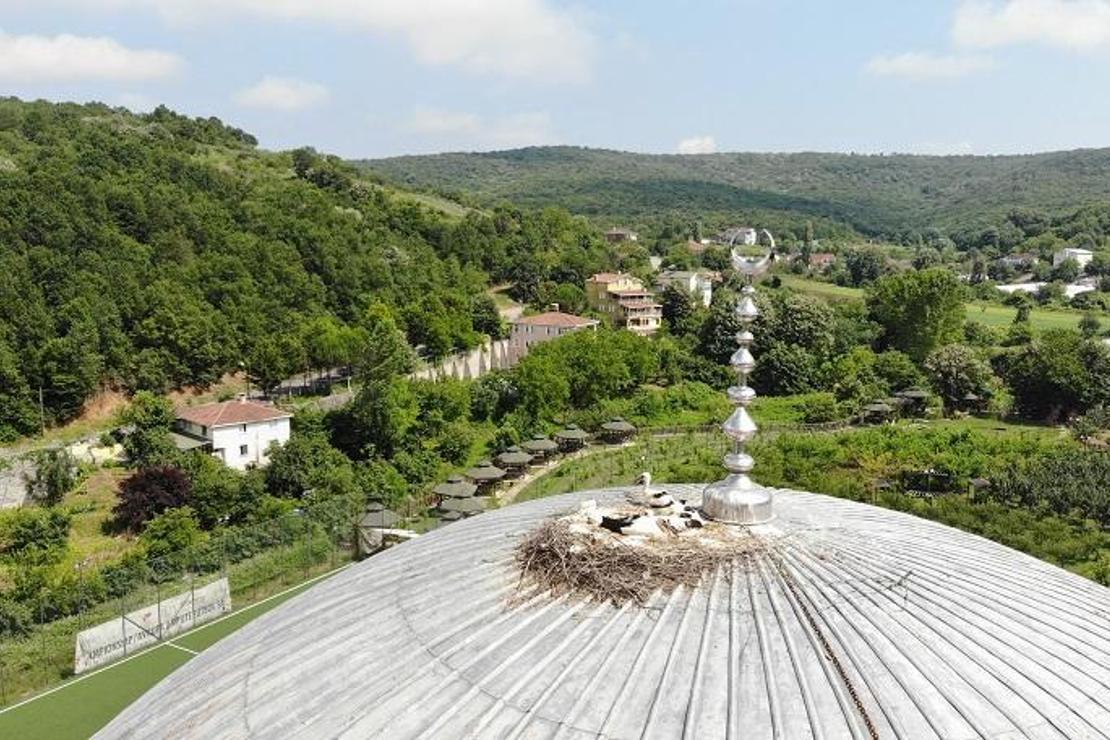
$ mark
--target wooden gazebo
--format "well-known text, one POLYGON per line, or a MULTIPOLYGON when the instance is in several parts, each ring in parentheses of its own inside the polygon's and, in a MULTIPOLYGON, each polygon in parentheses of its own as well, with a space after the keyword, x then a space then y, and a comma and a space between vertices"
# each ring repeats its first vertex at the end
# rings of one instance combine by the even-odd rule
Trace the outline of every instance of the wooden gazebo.
POLYGON ((584 447, 589 437, 587 432, 574 424, 568 424, 565 428, 555 434, 556 441, 562 451, 572 451, 580 449, 584 447))
POLYGON ((636 427, 622 418, 618 417, 614 417, 613 419, 601 425, 602 436, 607 442, 614 443, 621 443, 626 441, 632 437, 637 431, 636 427))

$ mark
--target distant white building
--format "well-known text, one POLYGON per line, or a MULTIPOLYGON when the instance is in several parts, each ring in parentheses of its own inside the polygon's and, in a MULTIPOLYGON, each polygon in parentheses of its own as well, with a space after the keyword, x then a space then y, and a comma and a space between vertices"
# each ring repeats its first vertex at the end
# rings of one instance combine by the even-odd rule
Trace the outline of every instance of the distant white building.
POLYGON ((613 243, 619 243, 627 241, 638 242, 638 234, 634 231, 628 228, 622 227, 614 227, 605 232, 605 236, 608 242, 613 243))
POLYGON ((749 227, 735 227, 725 231, 720 241, 725 244, 730 244, 748 246, 756 245, 759 239, 759 235, 756 229, 749 227))
POLYGON ((195 447, 206 448, 230 468, 242 470, 267 464, 270 445, 276 443, 280 446, 289 440, 291 414, 273 406, 244 399, 186 407, 178 412, 175 424, 176 438, 179 447, 195 447))
POLYGON ((1064 248, 1054 253, 1053 258, 1053 267, 1058 266, 1067 260, 1071 259, 1076 261, 1081 269, 1085 268, 1092 260, 1094 255, 1092 251, 1086 249, 1076 248, 1064 248))
MULTIPOLYGON (((1025 283, 1020 283, 1001 285, 996 286, 999 291, 1009 294, 1020 292, 1033 294, 1048 283, 1042 282, 1027 282, 1025 283)), ((1096 290, 1096 286, 1086 283, 1078 283, 1065 284, 1064 289, 1065 297, 1070 300, 1078 295, 1096 290)))
POLYGON ((703 272, 668 270, 662 272, 655 276, 655 281, 661 292, 669 285, 677 285, 692 294, 707 308, 711 303, 713 288, 711 275, 703 272))
POLYGON ((590 319, 554 310, 536 315, 522 317, 513 322, 510 338, 510 351, 513 357, 518 359, 524 357, 532 345, 550 340, 566 334, 584 329, 596 329, 600 322, 595 319, 590 319))

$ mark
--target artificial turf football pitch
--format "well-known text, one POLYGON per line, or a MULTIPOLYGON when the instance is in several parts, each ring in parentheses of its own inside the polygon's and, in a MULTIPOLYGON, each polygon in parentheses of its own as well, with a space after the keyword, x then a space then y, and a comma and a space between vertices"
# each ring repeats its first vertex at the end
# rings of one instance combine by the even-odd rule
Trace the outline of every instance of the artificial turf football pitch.
POLYGON ((316 577, 112 664, 73 678, 35 696, 0 710, 0 737, 24 740, 66 740, 70 738, 89 738, 150 688, 202 651, 261 615, 343 568, 339 568, 316 577))

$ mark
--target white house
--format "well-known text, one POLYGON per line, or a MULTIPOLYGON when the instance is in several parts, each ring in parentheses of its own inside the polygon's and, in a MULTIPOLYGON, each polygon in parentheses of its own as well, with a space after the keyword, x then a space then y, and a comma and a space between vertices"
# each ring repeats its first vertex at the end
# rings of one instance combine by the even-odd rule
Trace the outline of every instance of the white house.
POLYGON ((268 451, 271 444, 283 445, 290 438, 290 420, 293 415, 270 405, 244 399, 227 401, 184 408, 178 412, 175 430, 184 441, 195 440, 194 447, 208 447, 212 455, 218 458, 229 467, 239 470, 268 464, 268 451))
POLYGON ((703 272, 668 270, 657 274, 654 280, 661 291, 670 285, 677 285, 693 295, 696 299, 701 301, 705 307, 710 307, 713 289, 711 276, 703 272))
POLYGON ((513 322, 510 338, 510 351, 512 356, 519 359, 525 356, 533 344, 547 341, 572 332, 584 329, 595 329, 600 322, 595 319, 590 319, 554 310, 536 315, 522 317, 513 322))
POLYGON ((1058 266, 1065 261, 1069 259, 1075 260, 1081 269, 1085 268, 1092 260, 1094 255, 1092 251, 1086 249, 1076 248, 1064 248, 1054 253, 1053 258, 1053 267, 1058 266))

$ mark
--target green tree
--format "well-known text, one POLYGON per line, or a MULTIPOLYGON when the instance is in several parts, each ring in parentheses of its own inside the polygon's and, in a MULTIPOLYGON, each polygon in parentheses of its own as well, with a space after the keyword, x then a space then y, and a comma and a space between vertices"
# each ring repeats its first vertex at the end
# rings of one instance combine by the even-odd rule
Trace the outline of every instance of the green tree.
POLYGON ((871 318, 883 328, 882 341, 886 346, 904 352, 916 361, 922 361, 937 348, 960 338, 964 317, 964 289, 954 274, 942 267, 915 272, 905 272, 880 278, 868 288, 865 298, 871 318))
POLYGON ((414 358, 412 350, 396 323, 388 307, 381 304, 375 304, 368 309, 362 319, 362 326, 366 332, 366 339, 361 356, 356 359, 356 371, 359 382, 365 385, 390 381, 411 371, 414 365, 414 358))
POLYGON ((853 248, 843 253, 843 260, 849 283, 854 286, 861 286, 877 280, 886 271, 886 258, 880 251, 874 248, 853 248))
POLYGON ((991 396, 997 381, 989 365, 971 346, 952 344, 937 349, 926 360, 925 367, 934 388, 941 397, 946 409, 951 410, 962 408, 967 404, 964 399, 967 394, 974 394, 981 398, 987 398, 991 396))
POLYGON ((176 418, 176 414, 172 405, 168 399, 147 391, 139 391, 119 416, 120 424, 131 427, 123 442, 124 450, 130 464, 135 467, 151 466, 173 462, 177 456, 177 450, 168 434, 176 418))
POLYGON ((1017 410, 1033 418, 1055 420, 1081 413, 1092 407, 1110 402, 1110 350, 1100 342, 1085 339, 1076 331, 1056 329, 1046 331, 1037 339, 1015 351, 998 359, 1002 375, 1013 394, 1017 410))
POLYGON ((142 532, 141 539, 145 547, 148 564, 158 575, 168 575, 188 568, 193 562, 192 554, 206 538, 192 508, 185 506, 167 509, 149 521, 142 532))
POLYGON ((183 455, 181 466, 190 483, 189 503, 201 525, 207 529, 222 525, 234 525, 246 521, 254 513, 257 504, 263 493, 258 476, 241 474, 230 469, 212 455, 198 454, 183 455))
POLYGON ((1069 258, 1054 266, 1052 272, 1052 280, 1066 283, 1071 283, 1078 279, 1081 275, 1082 271, 1077 261, 1069 258))
POLYGON ((266 394, 270 394, 285 380, 304 367, 306 360, 299 338, 286 334, 275 336, 263 336, 257 341, 249 355, 246 364, 250 380, 266 394))
POLYGON ((341 452, 333 447, 326 436, 320 433, 295 434, 286 444, 272 452, 265 473, 266 490, 277 496, 299 499, 318 486, 336 469, 350 467, 350 460, 341 452))
POLYGON ((490 295, 483 293, 472 297, 471 302, 471 321, 475 331, 489 336, 493 339, 499 339, 506 336, 505 328, 495 301, 490 295))
POLYGON ((76 459, 66 448, 55 448, 36 451, 33 455, 34 471, 26 480, 26 490, 32 500, 47 506, 53 506, 61 502, 67 492, 73 489, 77 481, 78 465, 76 459))
POLYGON ((698 306, 693 295, 681 286, 673 283, 666 286, 662 295, 662 312, 663 318, 672 334, 679 336, 694 332, 699 328, 697 319, 699 314, 698 306))
POLYGON ((38 429, 38 410, 30 388, 20 369, 16 355, 4 341, 0 338, 0 443, 13 441, 21 436, 33 434, 38 429))

